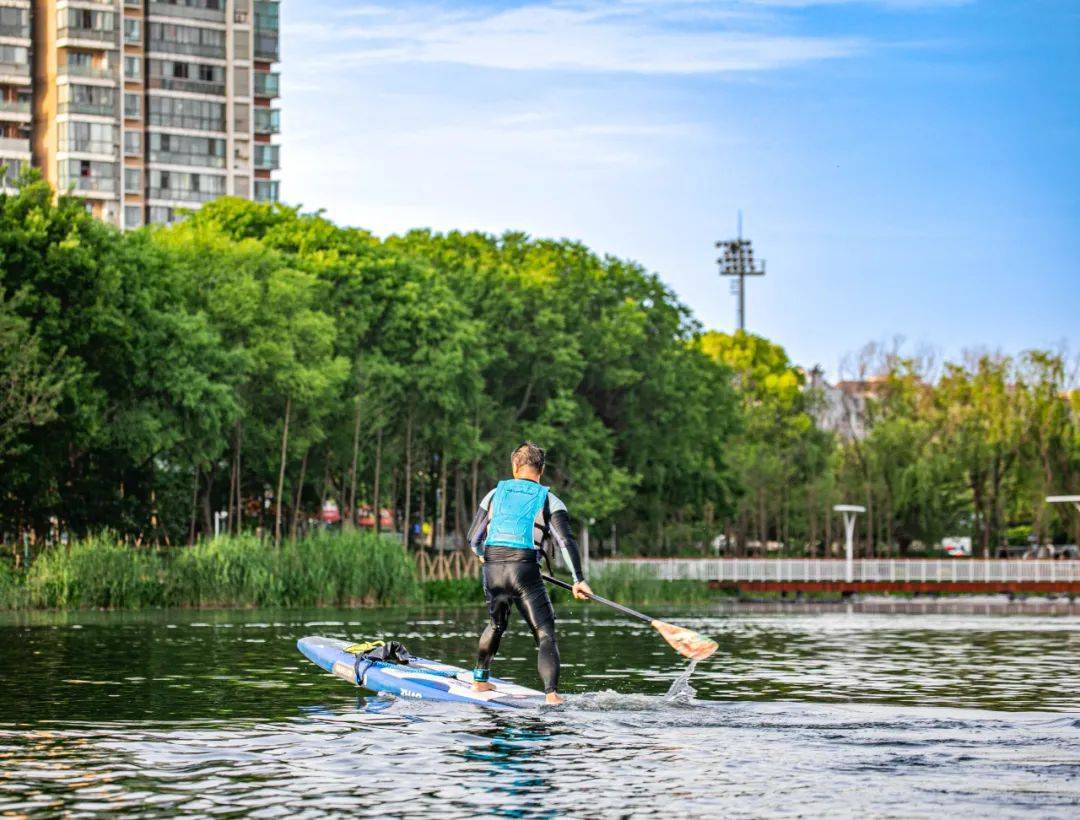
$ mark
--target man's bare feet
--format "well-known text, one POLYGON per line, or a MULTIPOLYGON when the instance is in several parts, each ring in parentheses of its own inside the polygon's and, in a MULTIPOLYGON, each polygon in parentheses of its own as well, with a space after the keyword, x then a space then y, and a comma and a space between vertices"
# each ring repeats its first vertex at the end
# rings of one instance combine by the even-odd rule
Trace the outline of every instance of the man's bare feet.
POLYGON ((562 705, 565 701, 557 692, 551 692, 546 694, 546 703, 549 705, 562 705))
POLYGON ((495 689, 495 687, 492 683, 485 681, 474 681, 473 686, 473 690, 478 692, 491 691, 495 689))

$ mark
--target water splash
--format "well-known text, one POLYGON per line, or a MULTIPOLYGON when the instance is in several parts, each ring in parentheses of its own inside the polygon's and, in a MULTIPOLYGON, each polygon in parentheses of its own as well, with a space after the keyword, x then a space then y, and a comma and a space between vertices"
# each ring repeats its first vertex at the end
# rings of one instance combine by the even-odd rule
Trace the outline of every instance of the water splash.
POLYGON ((663 697, 663 701, 670 703, 688 703, 693 701, 697 691, 690 685, 689 680, 696 668, 698 660, 691 660, 687 668, 671 685, 663 697))

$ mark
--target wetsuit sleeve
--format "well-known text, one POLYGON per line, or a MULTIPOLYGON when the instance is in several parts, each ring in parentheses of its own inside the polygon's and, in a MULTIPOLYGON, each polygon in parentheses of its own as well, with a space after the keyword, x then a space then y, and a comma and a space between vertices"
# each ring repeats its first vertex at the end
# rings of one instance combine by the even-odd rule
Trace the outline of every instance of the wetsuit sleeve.
POLYGON ((580 551, 576 540, 574 536, 569 515, 565 506, 558 498, 553 498, 551 504, 551 514, 549 528, 550 534, 556 546, 561 550, 564 561, 571 571, 575 583, 585 580, 581 562, 580 551))
POLYGON ((483 557, 484 549, 484 543, 487 537, 487 531, 490 520, 490 506, 494 491, 490 491, 482 500, 467 534, 467 542, 469 546, 478 557, 483 557))

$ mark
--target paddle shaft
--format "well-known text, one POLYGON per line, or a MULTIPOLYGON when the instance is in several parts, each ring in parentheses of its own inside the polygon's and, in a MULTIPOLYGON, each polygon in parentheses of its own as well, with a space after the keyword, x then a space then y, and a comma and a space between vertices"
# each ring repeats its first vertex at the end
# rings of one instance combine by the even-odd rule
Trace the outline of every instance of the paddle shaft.
MULTIPOLYGON (((607 606, 626 615, 639 619, 651 625, 655 620, 654 618, 597 595, 593 594, 586 594, 588 598, 599 603, 607 606)), ((547 582, 567 590, 573 590, 573 585, 548 575, 542 573, 542 578, 547 582)))

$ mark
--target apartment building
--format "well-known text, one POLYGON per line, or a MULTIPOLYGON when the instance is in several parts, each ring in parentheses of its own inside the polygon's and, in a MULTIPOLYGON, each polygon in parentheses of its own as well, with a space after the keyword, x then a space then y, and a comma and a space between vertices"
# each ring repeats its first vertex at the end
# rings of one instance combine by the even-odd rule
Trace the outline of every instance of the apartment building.
POLYGON ((279 0, 0 0, 0 165, 8 166, 0 185, 7 185, 22 166, 31 161, 55 188, 83 197, 93 215, 124 228, 174 221, 182 212, 225 194, 263 201, 277 201, 279 192, 273 172, 280 167, 280 149, 272 139, 280 131, 279 88, 279 0))
POLYGON ((0 167, 0 187, 6 187, 32 159, 31 139, 32 127, 31 4, 30 0, 0 0, 0 167))

